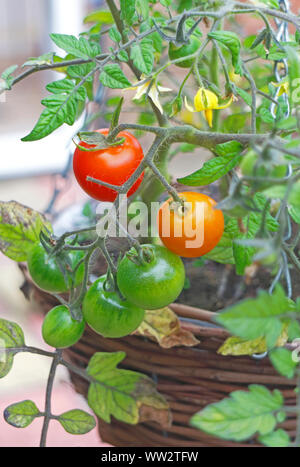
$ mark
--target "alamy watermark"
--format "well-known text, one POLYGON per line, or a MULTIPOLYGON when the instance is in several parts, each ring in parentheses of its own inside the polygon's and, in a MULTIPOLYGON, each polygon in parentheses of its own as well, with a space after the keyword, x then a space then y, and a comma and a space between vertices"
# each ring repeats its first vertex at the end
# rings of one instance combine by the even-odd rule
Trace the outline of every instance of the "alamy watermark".
MULTIPOLYGON (((128 232, 133 238, 144 237, 158 237, 157 224, 158 212, 160 208, 160 202, 154 202, 150 203, 150 207, 142 201, 135 201, 128 206, 126 195, 120 195, 118 209, 113 203, 102 203, 98 205, 96 212, 100 217, 98 222, 96 231, 99 236, 103 237, 107 235, 111 237, 126 237, 128 232)), ((184 237, 186 240, 186 248, 198 248, 202 246, 204 242, 204 229, 205 219, 204 215, 205 203, 201 202, 192 203, 184 201, 183 205, 174 202, 170 209, 164 209, 161 221, 161 237, 184 237), (179 221, 172 223, 171 219, 171 215, 177 216, 179 221), (192 211, 191 215, 187 214, 192 211), (182 223, 180 221, 182 215, 182 223)))

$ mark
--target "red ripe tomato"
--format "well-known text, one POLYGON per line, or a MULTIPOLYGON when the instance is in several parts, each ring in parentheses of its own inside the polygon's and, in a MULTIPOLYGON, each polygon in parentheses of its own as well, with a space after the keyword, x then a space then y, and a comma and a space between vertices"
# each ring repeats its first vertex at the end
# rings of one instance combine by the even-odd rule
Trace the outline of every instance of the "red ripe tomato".
POLYGON ((158 215, 158 229, 161 240, 167 248, 176 254, 183 257, 197 257, 205 255, 215 247, 221 239, 224 229, 224 219, 222 211, 215 208, 216 202, 207 195, 195 192, 184 192, 178 194, 186 203, 183 208, 173 201, 173 199, 168 199, 160 208, 158 215))
MULTIPOLYGON (((131 133, 123 131, 118 134, 118 138, 126 138, 123 144, 95 151, 83 151, 78 148, 75 149, 73 161, 73 165, 74 173, 78 183, 85 192, 93 198, 102 201, 107 201, 112 202, 116 199, 117 195, 116 191, 85 179, 89 176, 113 185, 120 186, 124 184, 136 170, 144 156, 142 148, 137 139, 131 133)), ((143 179, 144 174, 143 172, 126 195, 130 196, 137 190, 143 179)), ((101 129, 97 132, 107 135, 109 131, 108 129, 101 129)), ((94 146, 80 141, 81 146, 89 148, 94 146)))

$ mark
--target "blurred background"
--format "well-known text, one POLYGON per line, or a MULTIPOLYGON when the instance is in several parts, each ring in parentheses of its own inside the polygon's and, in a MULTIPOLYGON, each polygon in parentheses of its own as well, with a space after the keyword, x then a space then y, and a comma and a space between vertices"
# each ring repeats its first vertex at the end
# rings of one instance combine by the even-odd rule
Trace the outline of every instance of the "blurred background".
MULTIPOLYGON (((81 126, 82 120, 78 122, 72 127, 65 125, 43 140, 31 143, 24 143, 20 141, 34 126, 42 110, 41 99, 46 95, 45 86, 48 82, 62 78, 59 73, 43 71, 35 74, 17 84, 0 102, 0 130, 1 146, 0 169, 0 201, 15 200, 40 211, 51 210, 53 192, 58 194, 54 208, 60 211, 68 206, 84 206, 88 199, 78 187, 71 176, 66 180, 65 176, 70 166, 72 149, 71 138, 81 126)), ((54 45, 49 38, 50 32, 78 35, 84 28, 82 20, 89 12, 106 5, 102 0, 0 0, 0 74, 7 67, 13 64, 21 65, 28 57, 35 57, 49 51, 56 51, 54 45)), ((0 446, 38 446, 42 420, 36 420, 28 428, 18 430, 5 423, 1 414, 9 404, 26 399, 33 399, 38 407, 43 411, 46 383, 50 363, 47 358, 29 354, 21 354, 16 357, 13 368, 9 375, 0 381, 0 446)), ((22 284, 23 277, 16 264, 0 254, 0 316, 20 324, 24 330, 27 344, 46 348, 41 338, 41 329, 42 317, 25 299, 19 288, 22 284)), ((76 407, 89 411, 86 402, 74 392, 64 369, 59 368, 53 396, 53 413, 59 413, 76 407)), ((48 446, 99 446, 100 442, 96 429, 86 435, 77 437, 67 434, 57 422, 51 422, 48 441, 48 446)), ((172 171, 183 176, 200 167, 199 156, 202 163, 207 157, 207 153, 196 150, 194 154, 172 160, 172 171)), ((239 17, 241 30, 245 19, 248 33, 255 33, 260 26, 256 19, 243 18, 239 17)), ((293 7, 296 14, 300 6, 298 0, 293 0, 293 7)), ((71 212, 73 218, 79 215, 76 210, 71 212)), ((66 228, 68 216, 61 222, 66 228)), ((129 107, 125 111, 130 112, 129 107)))

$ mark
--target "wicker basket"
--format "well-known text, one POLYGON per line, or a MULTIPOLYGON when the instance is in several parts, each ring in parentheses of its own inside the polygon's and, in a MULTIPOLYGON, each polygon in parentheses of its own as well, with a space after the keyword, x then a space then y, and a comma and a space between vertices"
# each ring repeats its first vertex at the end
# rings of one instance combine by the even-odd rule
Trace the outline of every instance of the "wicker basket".
MULTIPOLYGON (((159 391, 167 397, 171 407, 173 421, 172 426, 163 431, 158 423, 143 423, 136 426, 130 426, 115 420, 110 425, 99 420, 99 429, 102 440, 117 446, 149 446, 153 447, 190 446, 257 446, 255 441, 243 444, 224 441, 208 435, 189 426, 189 420, 192 415, 208 404, 221 400, 231 392, 238 389, 246 389, 249 384, 262 384, 271 389, 278 388, 282 391, 287 405, 295 405, 296 401, 295 390, 296 381, 281 377, 275 371, 267 358, 259 360, 246 357, 224 357, 215 352, 228 336, 228 332, 210 325, 214 313, 174 303, 171 307, 182 320, 182 328, 193 332, 200 340, 200 344, 192 348, 178 347, 170 349, 162 349, 155 343, 139 336, 132 336, 116 340, 104 339, 88 328, 81 342, 67 351, 69 358, 78 365, 85 366, 94 352, 124 350, 127 356, 121 366, 125 368, 140 371, 152 377, 157 383, 159 391), (200 324, 194 324, 196 319, 200 324)), ((73 374, 72 380, 77 391, 85 395, 87 391, 87 383, 73 374)), ((293 438, 296 428, 296 418, 290 418, 281 425, 293 438)))
MULTIPOLYGON (((249 384, 261 384, 271 389, 279 388, 285 396, 285 405, 296 405, 295 391, 296 381, 279 376, 270 363, 269 358, 257 359, 246 357, 224 357, 215 352, 229 335, 226 331, 215 326, 212 322, 215 313, 180 304, 174 304, 170 307, 180 317, 182 328, 192 332, 201 342, 193 347, 174 347, 170 349, 163 349, 156 343, 140 336, 130 336, 120 339, 104 339, 87 327, 83 337, 76 345, 64 352, 64 357, 81 367, 85 367, 94 353, 100 351, 125 351, 127 356, 119 367, 138 371, 147 374, 157 382, 158 389, 168 400, 171 408, 173 424, 165 430, 157 423, 143 423, 133 426, 114 420, 109 424, 99 420, 99 431, 102 440, 115 446, 150 447, 168 447, 243 446, 254 447, 259 446, 255 440, 243 443, 237 443, 221 440, 189 426, 189 421, 192 415, 209 404, 223 399, 231 392, 238 389, 247 389, 249 384)), ((23 268, 26 280, 23 292, 38 305, 38 309, 46 312, 56 304, 53 297, 41 291, 34 286, 27 274, 26 268, 23 268)), ((77 392, 86 396, 88 387, 87 382, 76 375, 71 374, 72 381, 77 392)), ((281 426, 294 438, 296 430, 296 416, 290 416, 281 426)))

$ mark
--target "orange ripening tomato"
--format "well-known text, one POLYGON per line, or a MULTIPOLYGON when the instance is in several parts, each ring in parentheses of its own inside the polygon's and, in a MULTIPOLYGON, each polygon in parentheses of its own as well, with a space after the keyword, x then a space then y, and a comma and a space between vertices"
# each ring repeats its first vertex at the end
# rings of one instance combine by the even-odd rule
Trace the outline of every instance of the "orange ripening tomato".
POLYGON ((193 258, 205 255, 215 247, 221 239, 224 229, 224 217, 222 211, 215 208, 216 202, 207 195, 195 192, 184 192, 179 194, 180 198, 184 200, 184 206, 181 206, 172 199, 168 199, 160 208, 158 214, 158 227, 159 235, 164 245, 170 250, 180 256, 193 258))
MULTIPOLYGON (((85 179, 89 176, 112 185, 120 186, 124 184, 135 171, 143 159, 144 156, 142 148, 138 140, 130 133, 123 131, 118 134, 118 138, 126 138, 122 144, 95 151, 83 151, 77 147, 74 152, 73 165, 74 174, 80 186, 89 196, 100 201, 106 201, 113 202, 117 196, 117 192, 109 188, 85 179)), ((130 197, 138 188, 142 181, 144 176, 144 171, 126 194, 130 197)), ((88 148, 94 146, 80 141, 79 145, 88 148)), ((109 131, 108 129, 101 129, 97 132, 107 135, 109 131)))

